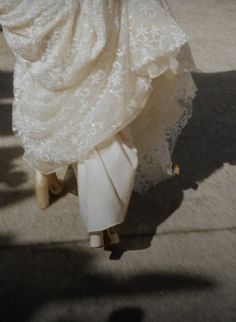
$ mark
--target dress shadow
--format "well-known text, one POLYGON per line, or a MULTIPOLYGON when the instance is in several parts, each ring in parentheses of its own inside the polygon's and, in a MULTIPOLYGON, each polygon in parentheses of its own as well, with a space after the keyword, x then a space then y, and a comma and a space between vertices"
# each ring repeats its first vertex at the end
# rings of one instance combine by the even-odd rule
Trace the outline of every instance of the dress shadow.
MULTIPOLYGON (((215 289, 215 280, 206 275, 182 270, 178 272, 162 270, 132 273, 127 276, 105 270, 98 270, 97 256, 81 244, 59 245, 34 245, 15 247, 9 247, 14 243, 14 236, 0 234, 0 243, 6 245, 1 250, 0 281, 0 321, 9 322, 28 322, 37 313, 41 317, 40 321, 93 321, 94 317, 93 310, 85 310, 86 318, 81 314, 74 316, 71 308, 74 304, 78 309, 87 299, 90 303, 95 299, 111 299, 115 301, 122 296, 129 298, 136 296, 144 297, 155 294, 156 299, 161 298, 164 292, 168 294, 178 294, 183 291, 196 292, 203 292, 208 289, 215 289), (50 304, 52 304, 53 316, 58 313, 56 320, 50 315, 50 304), (60 314, 62 305, 66 309, 60 314), (9 246, 6 246, 7 241, 9 246)), ((117 312, 112 311, 107 321, 117 321, 117 317, 137 317, 134 321, 141 322, 142 312, 135 307, 117 312)))
POLYGON ((173 177, 153 187, 143 195, 134 192, 129 206, 126 220, 119 228, 122 239, 119 246, 114 247, 111 258, 116 259, 120 258, 125 250, 143 249, 149 247, 159 225, 170 217, 179 207, 183 200, 183 192, 188 189, 197 189, 199 183, 205 180, 226 163, 232 165, 236 165, 236 71, 227 71, 229 72, 211 73, 194 73, 193 77, 197 86, 198 90, 197 94, 193 102, 193 113, 192 117, 178 139, 173 155, 173 161, 180 165, 180 175, 177 177, 173 177))

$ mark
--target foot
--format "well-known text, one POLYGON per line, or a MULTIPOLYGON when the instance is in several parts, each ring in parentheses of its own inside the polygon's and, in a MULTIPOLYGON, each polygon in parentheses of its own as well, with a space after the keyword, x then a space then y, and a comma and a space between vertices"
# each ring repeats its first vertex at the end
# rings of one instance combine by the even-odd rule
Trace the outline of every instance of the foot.
POLYGON ((89 234, 90 236, 90 247, 93 248, 98 248, 103 247, 103 233, 102 231, 100 232, 93 232, 89 234))
POLYGON ((180 173, 180 168, 178 164, 177 163, 173 163, 172 166, 172 170, 174 174, 178 176, 180 173))
POLYGON ((59 194, 63 191, 64 187, 64 184, 62 180, 59 180, 56 174, 57 173, 52 173, 47 176, 48 178, 48 183, 50 192, 54 195, 58 195, 59 194))

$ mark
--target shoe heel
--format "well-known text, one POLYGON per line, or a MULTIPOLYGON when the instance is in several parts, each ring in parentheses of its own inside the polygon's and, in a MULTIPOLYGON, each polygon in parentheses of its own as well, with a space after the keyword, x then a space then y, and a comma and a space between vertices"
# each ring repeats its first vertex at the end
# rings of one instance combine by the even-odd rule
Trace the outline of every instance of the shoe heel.
POLYGON ((177 163, 173 163, 172 165, 172 169, 173 173, 175 176, 179 176, 180 174, 180 168, 178 164, 177 163))
POLYGON ((90 240, 90 247, 92 248, 96 248, 103 247, 103 232, 93 232, 95 233, 90 233, 89 242, 90 240))
POLYGON ((64 188, 64 182, 61 180, 59 180, 56 174, 57 173, 53 173, 47 176, 49 192, 53 195, 59 195, 63 192, 64 188))
POLYGON ((35 174, 35 184, 36 200, 37 204, 40 209, 46 209, 49 205, 49 187, 48 180, 47 176, 42 175, 39 171, 36 171, 35 174))

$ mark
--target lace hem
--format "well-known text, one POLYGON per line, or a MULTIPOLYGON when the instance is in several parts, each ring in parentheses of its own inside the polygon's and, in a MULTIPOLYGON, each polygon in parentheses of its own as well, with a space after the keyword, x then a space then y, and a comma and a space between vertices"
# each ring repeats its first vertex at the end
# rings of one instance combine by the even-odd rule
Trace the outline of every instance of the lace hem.
MULTIPOLYGON (((149 189, 161 182, 174 175, 171 158, 177 140, 183 129, 192 115, 193 104, 193 100, 196 95, 197 88, 189 71, 179 81, 180 85, 175 94, 173 92, 175 103, 171 109, 173 114, 177 107, 181 109, 181 115, 176 114, 177 119, 174 125, 167 128, 163 131, 162 136, 157 130, 156 139, 157 143, 152 146, 150 150, 146 151, 142 151, 138 149, 138 159, 139 161, 134 184, 134 191, 144 194, 149 189)), ((172 96, 172 93, 168 94, 172 96)))

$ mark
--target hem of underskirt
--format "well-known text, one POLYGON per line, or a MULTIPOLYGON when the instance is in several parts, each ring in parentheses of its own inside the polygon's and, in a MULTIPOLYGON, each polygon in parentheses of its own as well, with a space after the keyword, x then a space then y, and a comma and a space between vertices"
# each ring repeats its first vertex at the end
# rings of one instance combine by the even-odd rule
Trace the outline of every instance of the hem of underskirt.
POLYGON ((95 229, 91 230, 92 229, 87 229, 87 230, 88 233, 92 233, 101 232, 113 227, 114 227, 123 223, 125 221, 123 220, 121 221, 115 222, 114 224, 110 224, 105 226, 102 228, 95 229))

